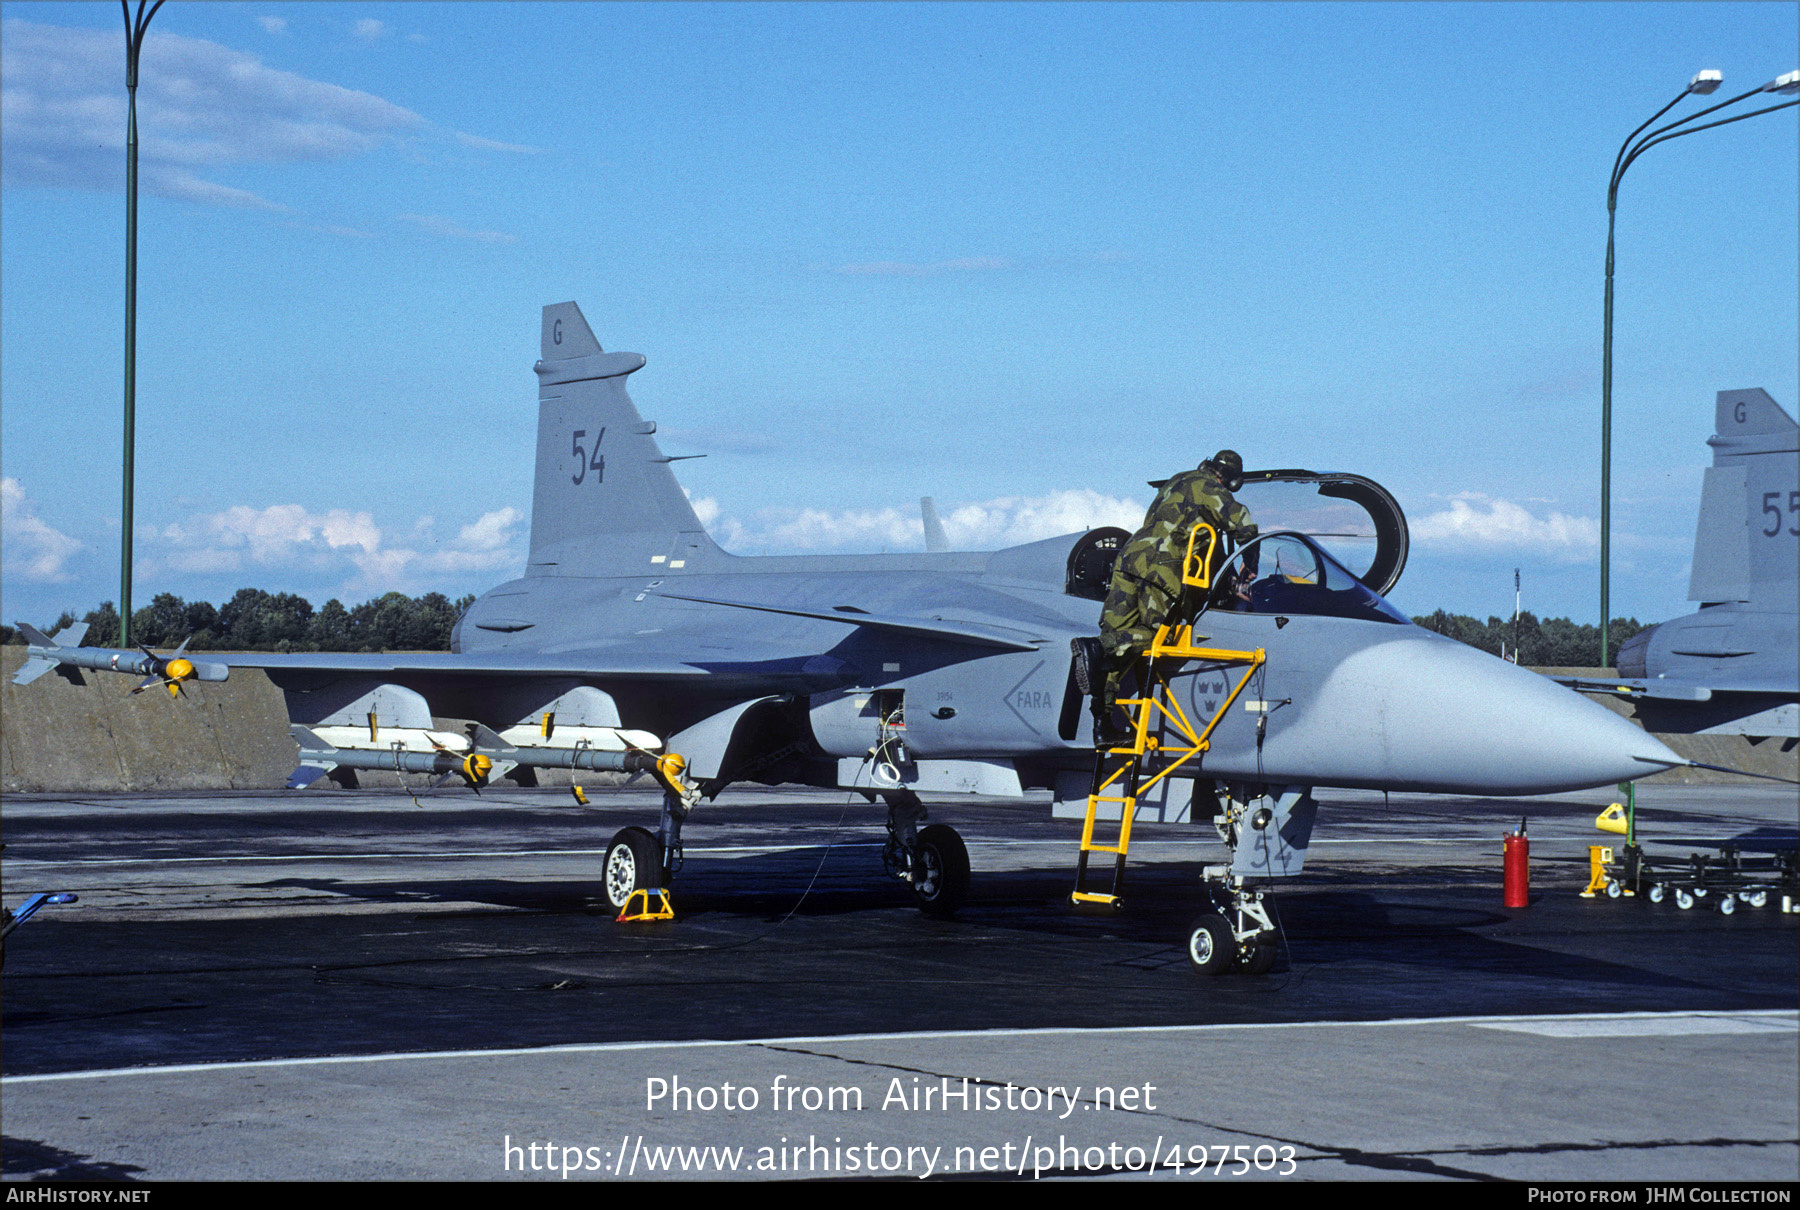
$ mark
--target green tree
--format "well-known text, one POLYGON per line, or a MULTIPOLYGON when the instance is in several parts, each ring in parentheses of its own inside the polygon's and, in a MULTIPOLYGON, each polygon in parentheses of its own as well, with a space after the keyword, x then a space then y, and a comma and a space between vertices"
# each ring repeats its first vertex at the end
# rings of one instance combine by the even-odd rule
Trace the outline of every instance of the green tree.
MULTIPOLYGON (((90 625, 83 641, 82 646, 107 647, 116 647, 119 639, 119 615, 113 602, 105 601, 96 609, 91 611, 82 619, 90 625)), ((59 620, 58 630, 62 625, 59 620)))
POLYGON ((337 598, 332 598, 316 611, 309 624, 307 636, 309 644, 317 651, 339 652, 352 650, 351 614, 337 598))

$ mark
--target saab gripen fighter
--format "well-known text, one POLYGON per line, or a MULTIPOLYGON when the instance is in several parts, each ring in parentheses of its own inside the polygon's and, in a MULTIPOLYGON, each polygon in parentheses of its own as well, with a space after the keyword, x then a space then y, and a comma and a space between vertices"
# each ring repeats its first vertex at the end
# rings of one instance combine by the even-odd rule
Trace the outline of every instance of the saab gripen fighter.
POLYGON ((1567 678, 1564 682, 1579 690, 1623 697, 1634 703, 1638 719, 1655 732, 1800 737, 1800 427, 1764 390, 1746 389, 1717 392, 1712 465, 1705 471, 1687 599, 1701 603, 1698 611, 1642 630, 1619 648, 1616 679, 1567 678))
MULTIPOLYGON (((604 350, 573 301, 543 308, 535 479, 527 568, 480 597, 456 625, 450 654, 208 654, 219 665, 262 668, 284 692, 301 756, 292 786, 372 768, 435 773, 475 785, 504 774, 529 784, 538 768, 645 770, 666 789, 658 827, 627 827, 611 840, 601 875, 607 901, 623 909, 640 890, 663 889, 680 864, 682 823, 698 802, 739 781, 846 788, 887 804, 886 866, 929 913, 952 911, 969 890, 969 856, 956 831, 928 819, 921 796, 1053 794, 1061 812, 1085 818, 1076 897, 1116 904, 1132 824, 1181 821, 1216 828, 1229 859, 1205 871, 1211 910, 1193 927, 1189 953, 1200 970, 1261 969, 1274 959, 1272 921, 1262 902, 1266 881, 1302 870, 1316 812, 1316 786, 1488 795, 1537 795, 1622 782, 1685 762, 1639 728, 1556 683, 1416 626, 1383 598, 1406 565, 1405 516, 1387 491, 1362 476, 1292 470, 1250 472, 1240 494, 1262 528, 1258 538, 1203 569, 1214 590, 1192 628, 1168 634, 1152 685, 1135 702, 1134 740, 1097 772, 1091 718, 1077 683, 1071 640, 1093 634, 1124 529, 1102 528, 995 551, 833 556, 734 557, 709 537, 625 386, 645 357, 604 350), (1086 890, 1087 857, 1095 851, 1116 858, 1110 891, 1086 890)), ((32 657, 55 661, 59 650, 34 644, 32 657)))

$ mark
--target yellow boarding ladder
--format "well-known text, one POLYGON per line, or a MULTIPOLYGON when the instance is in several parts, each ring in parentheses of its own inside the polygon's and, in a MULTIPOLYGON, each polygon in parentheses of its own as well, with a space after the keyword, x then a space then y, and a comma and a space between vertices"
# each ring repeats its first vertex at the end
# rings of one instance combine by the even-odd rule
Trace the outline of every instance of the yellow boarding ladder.
MULTIPOLYGON (((1079 851, 1073 904, 1096 903, 1117 907, 1137 800, 1185 763, 1199 758, 1210 748, 1210 735, 1267 657, 1264 650, 1244 651, 1198 646, 1192 624, 1160 626, 1147 653, 1144 695, 1115 703, 1133 712, 1131 745, 1098 752, 1079 851), (1158 661, 1174 660, 1176 668, 1190 661, 1202 661, 1216 668, 1244 667, 1244 673, 1202 729, 1197 729, 1179 704, 1158 661), (1105 893, 1087 890, 1088 858, 1094 851, 1115 855, 1111 890, 1105 893), (1119 808, 1119 827, 1113 844, 1096 842, 1095 825, 1103 804, 1119 808)), ((1203 521, 1190 532, 1182 579, 1190 587, 1209 591, 1218 532, 1203 521), (1195 548, 1203 530, 1207 539, 1205 551, 1197 556, 1195 548)))

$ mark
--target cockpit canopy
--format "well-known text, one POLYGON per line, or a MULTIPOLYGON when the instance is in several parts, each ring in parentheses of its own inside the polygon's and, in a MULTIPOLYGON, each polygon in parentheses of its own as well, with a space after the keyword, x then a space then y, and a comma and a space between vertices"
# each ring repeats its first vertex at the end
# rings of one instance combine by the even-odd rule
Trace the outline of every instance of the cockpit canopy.
POLYGON ((1408 625, 1408 618, 1343 566, 1310 537, 1293 531, 1261 534, 1229 557, 1216 578, 1208 602, 1208 610, 1301 616, 1329 616, 1408 625))
POLYGON ((1236 498, 1248 508, 1261 533, 1291 531, 1308 536, 1330 550, 1337 563, 1376 594, 1386 594, 1398 583, 1407 561, 1409 541, 1406 520, 1396 500, 1379 484, 1362 476, 1291 469, 1247 472, 1236 498))
MULTIPOLYGON (((1262 534, 1282 532, 1307 538, 1315 546, 1329 547, 1331 565, 1369 589, 1377 600, 1398 582, 1407 560, 1409 541, 1406 520, 1397 502, 1381 485, 1359 475, 1287 469, 1248 471, 1235 497, 1248 508, 1262 534)), ((1131 534, 1116 527, 1103 527, 1084 534, 1069 552, 1065 590, 1070 595, 1101 601, 1106 593, 1114 561, 1131 534)))

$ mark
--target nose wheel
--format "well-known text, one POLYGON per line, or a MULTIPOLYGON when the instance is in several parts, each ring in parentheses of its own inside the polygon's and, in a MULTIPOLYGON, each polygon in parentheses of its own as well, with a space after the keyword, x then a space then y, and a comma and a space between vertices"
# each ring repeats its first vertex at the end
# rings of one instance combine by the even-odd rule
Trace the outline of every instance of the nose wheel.
POLYGON ((1187 955, 1195 973, 1208 976, 1236 973, 1259 975, 1269 972, 1279 955, 1278 934, 1265 903, 1263 890, 1242 887, 1241 880, 1209 880, 1208 891, 1215 909, 1200 916, 1191 924, 1187 940, 1187 955))

